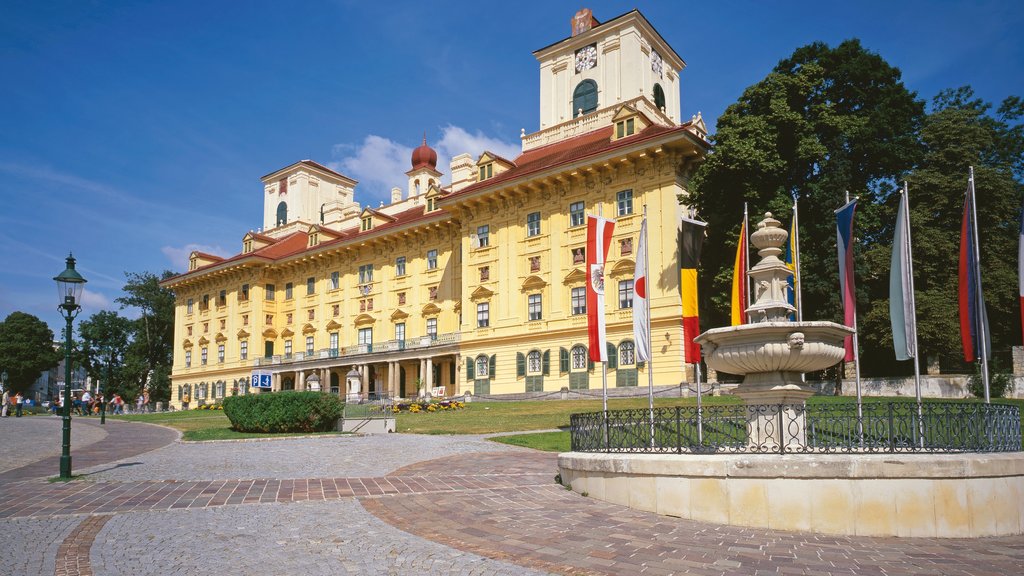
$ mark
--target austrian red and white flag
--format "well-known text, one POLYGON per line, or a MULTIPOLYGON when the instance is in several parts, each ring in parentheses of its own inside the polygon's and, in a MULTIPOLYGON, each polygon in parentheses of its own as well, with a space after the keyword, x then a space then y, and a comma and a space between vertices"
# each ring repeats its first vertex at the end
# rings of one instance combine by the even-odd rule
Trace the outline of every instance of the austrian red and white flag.
POLYGON ((586 303, 588 318, 589 359, 595 362, 607 362, 604 293, 604 268, 613 233, 615 222, 604 218, 588 215, 587 226, 586 269, 587 276, 586 289, 586 303))
POLYGON ((647 223, 646 217, 642 220, 634 275, 633 298, 632 304, 636 362, 646 362, 650 360, 650 329, 647 304, 648 292, 647 249, 647 223))

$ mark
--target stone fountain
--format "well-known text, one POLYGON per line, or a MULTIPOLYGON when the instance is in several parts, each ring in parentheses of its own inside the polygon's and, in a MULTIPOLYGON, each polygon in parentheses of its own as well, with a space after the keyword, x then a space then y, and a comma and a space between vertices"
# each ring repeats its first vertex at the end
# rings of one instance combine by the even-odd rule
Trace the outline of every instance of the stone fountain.
POLYGON ((703 347, 704 357, 709 369, 744 376, 744 381, 732 391, 748 405, 748 439, 751 445, 770 450, 786 444, 805 445, 803 409, 805 399, 814 394, 814 390, 804 384, 803 373, 826 369, 842 360, 845 354, 844 339, 853 332, 851 328, 831 322, 817 321, 792 322, 789 318, 796 310, 788 302, 790 268, 779 258, 789 235, 771 213, 767 213, 749 239, 757 249, 761 260, 748 271, 755 287, 754 301, 746 310, 747 324, 709 330, 694 339, 703 347))
MULTIPOLYGON (((853 330, 831 322, 791 322, 787 295, 789 270, 779 257, 789 234, 767 213, 750 239, 762 259, 748 272, 755 283, 755 300, 746 310, 748 324, 709 330, 695 339, 703 346, 706 363, 715 370, 745 376, 734 392, 747 406, 699 408, 685 405, 654 410, 648 420, 631 410, 572 415, 573 452, 559 454, 559 475, 564 486, 589 497, 646 511, 700 521, 764 528, 866 536, 976 537, 1024 534, 1024 455, 1021 451, 1019 410, 1011 406, 934 403, 927 422, 934 434, 972 438, 970 431, 985 430, 988 437, 1001 433, 1000 440, 978 448, 934 442, 920 448, 917 440, 883 446, 865 444, 859 415, 832 409, 810 414, 804 401, 815 392, 803 382, 802 374, 827 368, 844 358, 844 340, 853 330), (710 444, 690 432, 706 428, 718 435, 710 444), (746 441, 728 434, 746 418, 746 441)), ((920 431, 921 409, 903 409, 902 426, 894 424, 896 406, 888 403, 888 431, 920 431)), ((877 421, 870 434, 881 433, 877 421)))

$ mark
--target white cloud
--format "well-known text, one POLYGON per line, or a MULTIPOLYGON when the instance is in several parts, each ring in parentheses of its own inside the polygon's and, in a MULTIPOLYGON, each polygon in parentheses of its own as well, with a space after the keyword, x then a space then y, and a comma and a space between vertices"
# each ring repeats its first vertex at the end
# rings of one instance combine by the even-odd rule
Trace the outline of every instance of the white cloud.
MULTIPOLYGON (((479 130, 471 134, 461 127, 449 125, 442 130, 442 137, 436 147, 440 156, 442 152, 449 158, 462 153, 468 152, 475 158, 486 150, 510 160, 515 159, 521 152, 521 144, 508 142, 487 136, 479 130)), ((447 161, 444 165, 447 169, 447 161)))
MULTIPOLYGON (((405 192, 408 185, 405 174, 411 167, 412 148, 378 135, 368 135, 361 144, 339 144, 334 146, 332 154, 336 161, 329 163, 329 167, 358 180, 360 184, 357 200, 364 204, 375 205, 381 201, 389 201, 391 188, 397 186, 405 192)), ((482 131, 469 132, 460 126, 449 125, 444 127, 439 142, 427 142, 438 154, 437 169, 443 173, 442 184, 450 183, 449 167, 451 158, 462 153, 469 153, 475 158, 486 150, 508 159, 513 159, 520 154, 520 145, 485 135, 482 131)))
POLYGON ((98 292, 94 292, 88 289, 83 289, 81 300, 81 305, 88 308, 101 310, 110 308, 110 300, 104 295, 98 292))
POLYGON ((229 252, 218 246, 210 246, 191 243, 180 247, 166 246, 162 247, 161 251, 168 259, 171 263, 174 270, 183 271, 187 269, 188 261, 190 254, 194 251, 198 251, 214 255, 225 257, 230 256, 229 252))

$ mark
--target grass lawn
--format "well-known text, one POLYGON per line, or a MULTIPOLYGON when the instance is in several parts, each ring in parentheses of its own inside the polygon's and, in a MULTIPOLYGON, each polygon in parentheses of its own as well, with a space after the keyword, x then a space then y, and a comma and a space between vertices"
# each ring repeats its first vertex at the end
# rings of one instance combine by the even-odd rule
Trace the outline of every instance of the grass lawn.
POLYGON ((558 432, 544 432, 495 437, 490 439, 494 441, 506 444, 530 448, 543 451, 560 452, 567 452, 571 450, 571 443, 569 431, 560 431, 558 432))
MULTIPOLYGON (((568 427, 570 414, 581 412, 599 412, 603 406, 601 400, 589 400, 498 402, 470 402, 461 410, 412 414, 404 412, 397 415, 396 428, 398 432, 433 434, 474 434, 544 430, 568 427)), ((609 399, 609 410, 644 408, 648 406, 648 398, 643 398, 609 399)), ((691 405, 696 403, 696 399, 676 398, 655 398, 655 406, 691 405)), ((706 397, 707 404, 731 404, 739 402, 734 396, 706 397)))

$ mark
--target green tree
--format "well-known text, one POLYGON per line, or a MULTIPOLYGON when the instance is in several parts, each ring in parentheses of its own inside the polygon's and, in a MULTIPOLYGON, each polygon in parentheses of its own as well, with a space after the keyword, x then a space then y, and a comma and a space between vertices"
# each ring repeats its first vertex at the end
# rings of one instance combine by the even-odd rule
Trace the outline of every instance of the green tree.
POLYGON ((103 391, 108 397, 116 392, 124 393, 125 384, 123 370, 126 354, 129 348, 132 322, 112 311, 100 311, 79 324, 79 358, 90 377, 101 382, 103 391))
POLYGON ((165 401, 169 399, 169 376, 173 357, 174 311, 174 292, 160 286, 160 281, 175 274, 165 270, 159 278, 150 272, 136 273, 126 273, 127 282, 123 289, 124 295, 116 299, 122 309, 133 308, 140 312, 140 317, 133 321, 131 344, 126 355, 123 371, 125 381, 133 383, 125 389, 126 399, 134 398, 148 382, 152 401, 165 401))
POLYGON ((728 323, 732 267, 744 202, 749 202, 751 226, 768 210, 789 226, 793 196, 799 197, 804 317, 810 319, 841 319, 833 211, 843 204, 846 191, 861 197, 857 217, 858 242, 873 242, 879 227, 879 215, 873 204, 880 193, 894 185, 897 176, 912 167, 920 154, 916 134, 924 113, 924 104, 902 84, 900 71, 853 39, 832 47, 820 42, 799 48, 788 58, 780 62, 766 78, 746 89, 718 120, 714 151, 696 173, 687 203, 697 208, 698 215, 708 221, 708 248, 702 257, 701 291, 705 303, 701 312, 708 326, 728 323))
POLYGON ((54 335, 45 322, 33 315, 17 311, 8 315, 0 325, 0 369, 8 373, 8 389, 13 392, 26 390, 39 378, 40 373, 57 365, 63 353, 54 348, 54 335))
MULTIPOLYGON (((919 348, 922 356, 937 356, 945 367, 963 369, 958 313, 958 264, 961 220, 969 166, 974 166, 983 285, 991 326, 993 351, 999 361, 1008 362, 1010 347, 1019 341, 1021 331, 1016 292, 1018 217, 1021 204, 1024 151, 1021 98, 1007 98, 993 115, 991 105, 977 98, 968 86, 937 94, 920 133, 925 152, 919 165, 907 175, 910 198, 919 348)), ((864 286, 872 296, 867 313, 863 317, 861 342, 880 356, 893 357, 888 310, 888 275, 893 223, 899 196, 894 193, 882 207, 887 224, 881 236, 883 240, 864 254, 867 267, 886 271, 864 286)))

